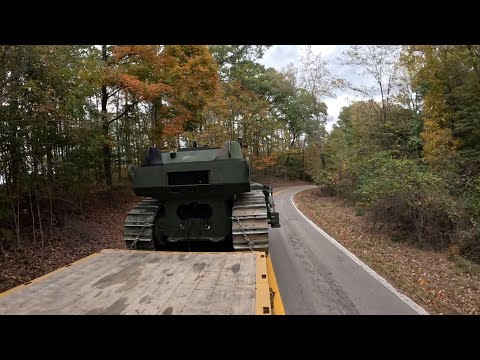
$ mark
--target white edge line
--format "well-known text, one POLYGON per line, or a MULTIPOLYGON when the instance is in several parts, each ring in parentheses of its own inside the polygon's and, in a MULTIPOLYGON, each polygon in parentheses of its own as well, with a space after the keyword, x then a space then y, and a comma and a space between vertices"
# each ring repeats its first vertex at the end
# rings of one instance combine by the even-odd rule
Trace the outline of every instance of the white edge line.
POLYGON ((295 208, 307 221, 311 225, 334 245, 339 249, 344 252, 347 256, 371 275, 394 294, 397 296, 418 313, 421 315, 430 315, 427 311, 408 297, 400 292, 381 276, 369 267, 364 263, 357 257, 333 238, 320 228, 313 222, 304 215, 297 207, 294 201, 293 197, 298 193, 308 189, 301 189, 292 194, 290 199, 292 203, 295 208))

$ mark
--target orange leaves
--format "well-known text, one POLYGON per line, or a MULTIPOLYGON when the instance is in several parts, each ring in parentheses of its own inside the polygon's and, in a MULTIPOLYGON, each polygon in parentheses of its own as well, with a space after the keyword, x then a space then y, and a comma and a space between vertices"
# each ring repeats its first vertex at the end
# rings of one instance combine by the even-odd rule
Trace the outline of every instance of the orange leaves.
POLYGON ((172 92, 172 87, 168 85, 160 75, 165 62, 161 47, 154 45, 122 45, 113 47, 113 61, 106 71, 105 78, 106 82, 112 86, 120 86, 126 90, 132 95, 144 101, 153 101, 164 95, 172 92))
POLYGON ((160 144, 164 140, 181 135, 185 129, 191 130, 199 127, 203 120, 203 115, 209 104, 215 103, 215 98, 220 98, 218 68, 206 46, 192 45, 122 45, 111 48, 113 55, 107 65, 104 74, 104 83, 115 88, 112 92, 123 91, 129 95, 131 101, 143 101, 155 104, 154 135, 160 144))
POLYGON ((168 138, 169 137, 177 136, 183 133, 183 126, 185 122, 191 119, 191 114, 187 112, 185 112, 173 118, 168 120, 168 123, 164 125, 163 132, 164 136, 168 138))
POLYGON ((138 62, 147 63, 154 66, 162 66, 164 61, 163 62, 163 57, 161 54, 161 47, 156 45, 119 45, 121 46, 116 46, 112 49, 114 57, 114 61, 118 63, 133 63, 138 62))
POLYGON ((272 155, 260 157, 252 156, 252 163, 255 169, 258 170, 262 170, 273 167, 277 162, 277 158, 276 154, 272 154, 272 155))
POLYGON ((141 81, 137 76, 128 74, 118 74, 118 83, 127 90, 137 96, 143 100, 152 101, 164 94, 173 92, 171 86, 161 83, 148 83, 148 81, 141 81))

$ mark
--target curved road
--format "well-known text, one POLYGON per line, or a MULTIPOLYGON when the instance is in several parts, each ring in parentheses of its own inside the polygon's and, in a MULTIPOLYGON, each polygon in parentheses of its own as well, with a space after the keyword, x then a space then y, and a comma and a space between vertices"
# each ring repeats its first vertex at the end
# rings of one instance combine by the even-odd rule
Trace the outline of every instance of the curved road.
POLYGON ((426 314, 425 310, 397 291, 386 281, 302 215, 292 203, 292 195, 301 190, 315 186, 296 186, 291 188, 275 190, 275 206, 280 215, 281 228, 270 230, 270 254, 286 314, 426 314))

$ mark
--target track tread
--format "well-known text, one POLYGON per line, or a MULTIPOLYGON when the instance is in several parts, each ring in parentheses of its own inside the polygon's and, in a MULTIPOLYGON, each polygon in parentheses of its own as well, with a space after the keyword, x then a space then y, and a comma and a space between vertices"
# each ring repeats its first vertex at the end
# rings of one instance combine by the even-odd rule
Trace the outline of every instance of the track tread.
POLYGON ((262 190, 254 190, 237 195, 232 210, 232 217, 235 217, 232 221, 232 230, 233 246, 235 251, 255 250, 268 252, 268 230, 269 226, 268 217, 268 211, 265 196, 262 190), (249 241, 253 246, 246 241, 243 235, 244 231, 247 236, 249 241), (242 225, 241 227, 235 219, 239 220, 242 225))
POLYGON ((124 225, 124 240, 128 249, 137 236, 141 231, 141 233, 137 243, 137 249, 154 249, 153 240, 153 230, 155 217, 161 205, 160 201, 152 198, 148 198, 141 201, 133 208, 128 213, 124 225))

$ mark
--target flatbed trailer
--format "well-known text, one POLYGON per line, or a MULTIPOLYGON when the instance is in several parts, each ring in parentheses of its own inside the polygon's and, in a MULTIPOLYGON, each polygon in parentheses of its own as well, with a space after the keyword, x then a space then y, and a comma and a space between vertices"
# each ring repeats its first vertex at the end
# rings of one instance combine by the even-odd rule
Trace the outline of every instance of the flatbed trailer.
POLYGON ((96 314, 126 314, 163 315, 178 314, 201 315, 258 315, 285 314, 270 258, 263 252, 217 252, 213 253, 189 252, 167 252, 106 249, 24 284, 0 294, 0 314, 69 314, 73 315, 96 314))

